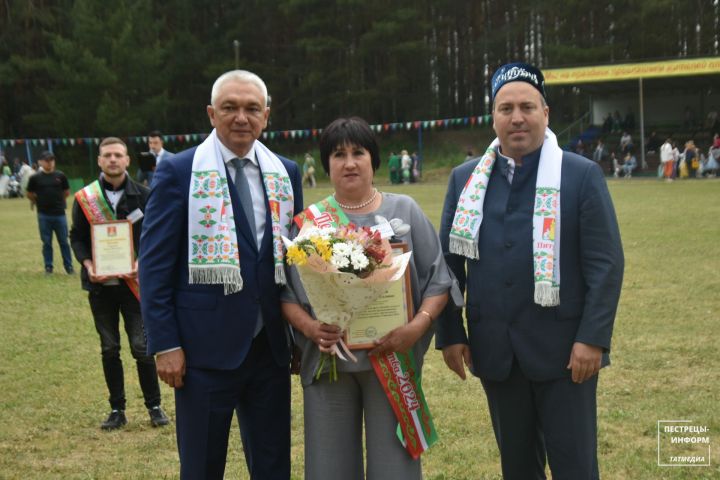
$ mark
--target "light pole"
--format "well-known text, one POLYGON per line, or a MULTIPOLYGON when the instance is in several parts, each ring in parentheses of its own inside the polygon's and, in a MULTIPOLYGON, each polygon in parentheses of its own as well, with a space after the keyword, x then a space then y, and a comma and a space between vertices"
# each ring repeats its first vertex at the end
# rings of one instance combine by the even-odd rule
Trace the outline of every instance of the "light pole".
POLYGON ((233 44, 235 57, 235 70, 239 69, 239 50, 240 44, 239 40, 235 39, 237 40, 233 40, 233 44))

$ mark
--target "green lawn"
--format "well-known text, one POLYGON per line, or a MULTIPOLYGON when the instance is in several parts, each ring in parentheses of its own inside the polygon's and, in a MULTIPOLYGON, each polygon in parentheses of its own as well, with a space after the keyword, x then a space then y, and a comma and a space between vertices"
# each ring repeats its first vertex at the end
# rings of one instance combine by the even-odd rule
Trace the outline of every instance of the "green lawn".
MULTIPOLYGON (((618 214, 626 257, 625 281, 615 329, 612 366, 601 373, 599 388, 599 459, 603 479, 720 479, 719 461, 713 457, 711 467, 657 467, 657 420, 687 419, 708 427, 712 448, 720 446, 720 356, 718 352, 720 321, 720 180, 686 181, 669 184, 649 179, 609 180, 618 214)), ((128 426, 119 432, 104 433, 97 427, 108 410, 97 336, 78 276, 44 275, 35 216, 24 199, 0 200, 0 287, 2 302, 0 309, 0 479, 177 478, 178 465, 173 426, 158 430, 150 427, 126 341, 123 349, 128 397, 128 426)), ((438 352, 428 352, 423 384, 441 439, 424 457, 425 479, 500 479, 498 457, 482 389, 477 378, 462 382, 446 369, 438 352)), ((416 198, 437 226, 445 190, 443 175, 437 175, 437 183, 392 187, 380 184, 381 190, 407 193, 416 198)), ((302 398, 297 378, 293 378, 293 478, 303 478, 302 398)), ((247 478, 237 429, 233 429, 226 478, 247 478)), ((170 388, 162 387, 167 413, 174 419, 174 403, 170 388)), ((306 204, 330 193, 327 187, 306 191, 306 204)))

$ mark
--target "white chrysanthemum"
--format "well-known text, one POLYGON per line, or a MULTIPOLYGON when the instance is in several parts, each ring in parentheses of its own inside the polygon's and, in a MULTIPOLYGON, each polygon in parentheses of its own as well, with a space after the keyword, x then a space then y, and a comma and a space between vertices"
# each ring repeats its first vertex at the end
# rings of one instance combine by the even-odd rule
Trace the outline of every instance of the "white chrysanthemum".
POLYGON ((334 252, 330 261, 332 265, 339 269, 347 268, 350 264, 350 260, 347 256, 343 255, 339 255, 334 252))
POLYGON ((334 244, 333 245, 333 255, 349 257, 353 250, 352 245, 346 242, 339 242, 334 244))
POLYGON ((362 270, 368 266, 369 261, 366 255, 362 251, 358 252, 354 250, 351 255, 350 259, 353 269, 358 270, 362 270))

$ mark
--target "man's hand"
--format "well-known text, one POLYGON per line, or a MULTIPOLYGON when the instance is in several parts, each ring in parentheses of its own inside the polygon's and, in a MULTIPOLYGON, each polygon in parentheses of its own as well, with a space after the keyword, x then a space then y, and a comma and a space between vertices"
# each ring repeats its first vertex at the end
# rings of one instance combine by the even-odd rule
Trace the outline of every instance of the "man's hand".
POLYGON ((139 261, 135 260, 133 266, 133 270, 129 273, 124 275, 120 275, 120 278, 127 279, 136 279, 138 275, 138 262, 139 261))
POLYGON ((465 365, 472 370, 472 363, 470 349, 467 344, 455 344, 443 348, 442 351, 444 360, 449 369, 456 373, 462 380, 466 380, 465 365))
POLYGON ((598 373, 601 367, 602 353, 602 348, 597 346, 587 344, 580 342, 575 342, 573 345, 567 369, 572 370, 572 381, 576 383, 582 383, 598 373))
POLYGON ((88 277, 91 283, 103 283, 108 281, 114 277, 107 276, 103 276, 95 275, 94 262, 90 259, 86 259, 82 262, 85 267, 88 273, 88 277))
POLYGON ((185 374, 185 357, 183 349, 178 349, 172 351, 160 354, 156 356, 156 367, 159 378, 168 385, 173 388, 181 388, 183 385, 183 378, 185 374))

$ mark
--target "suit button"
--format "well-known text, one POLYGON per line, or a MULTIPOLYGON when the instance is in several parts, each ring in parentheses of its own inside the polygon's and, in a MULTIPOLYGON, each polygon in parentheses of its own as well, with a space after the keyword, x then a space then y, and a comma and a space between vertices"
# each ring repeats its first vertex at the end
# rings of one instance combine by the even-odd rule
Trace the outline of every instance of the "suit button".
POLYGON ((504 246, 506 247, 504 248, 511 248, 513 246, 513 242, 509 241, 507 241, 504 246))
POLYGON ((514 207, 512 206, 508 206, 507 209, 507 213, 512 213, 514 211, 514 207))
POLYGON ((255 303, 258 304, 260 303, 260 298, 259 296, 255 296, 254 299, 255 303))
POLYGON ((505 286, 507 287, 511 287, 513 285, 513 281, 511 280, 506 280, 505 282, 505 286))

